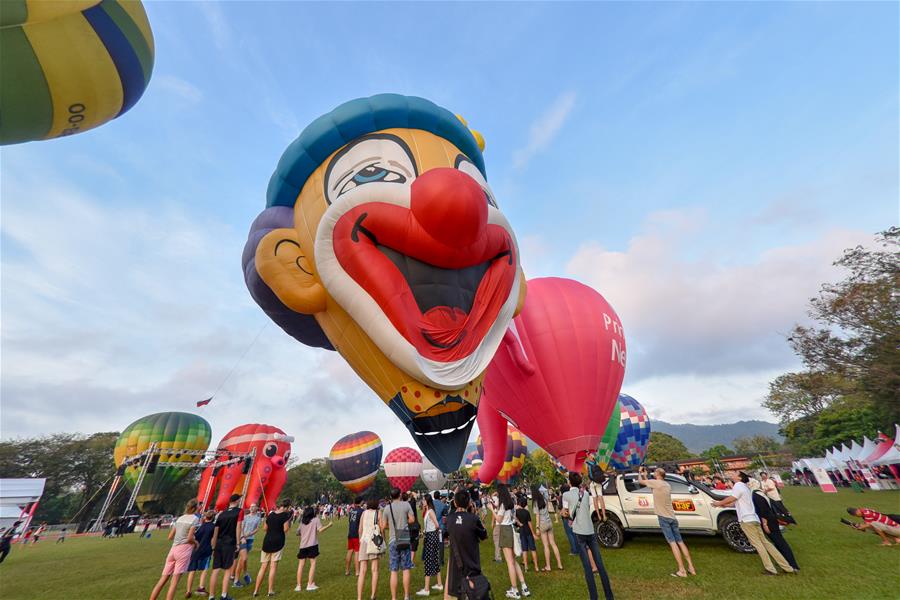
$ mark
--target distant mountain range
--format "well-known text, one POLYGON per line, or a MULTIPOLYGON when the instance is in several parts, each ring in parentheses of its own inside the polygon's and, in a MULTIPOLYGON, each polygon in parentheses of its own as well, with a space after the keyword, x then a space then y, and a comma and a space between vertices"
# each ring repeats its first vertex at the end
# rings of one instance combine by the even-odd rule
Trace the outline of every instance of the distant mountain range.
MULTIPOLYGON (((690 452, 697 454, 718 444, 722 444, 732 449, 734 440, 738 438, 758 435, 769 436, 779 441, 783 441, 778 424, 756 420, 744 421, 728 424, 704 425, 682 424, 673 424, 657 420, 651 420, 651 430, 671 435, 683 442, 690 452)), ((466 455, 477 448, 474 441, 469 441, 465 451, 466 455)), ((537 446, 528 438, 528 448, 532 449, 537 446)))
POLYGON ((682 441, 691 453, 699 453, 716 445, 722 444, 732 449, 734 440, 738 438, 758 435, 769 436, 779 441, 783 439, 779 432, 778 424, 755 420, 744 421, 728 424, 706 425, 680 424, 673 424, 657 420, 651 420, 651 430, 668 434, 682 441))

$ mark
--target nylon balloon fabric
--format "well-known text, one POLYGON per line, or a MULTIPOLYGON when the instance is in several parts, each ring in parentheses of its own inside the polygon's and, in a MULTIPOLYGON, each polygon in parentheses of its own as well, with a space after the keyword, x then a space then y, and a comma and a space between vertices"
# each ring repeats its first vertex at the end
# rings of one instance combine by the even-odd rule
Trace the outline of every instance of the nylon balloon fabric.
MULTIPOLYGON (((498 483, 509 484, 513 483, 521 472, 527 455, 527 441, 521 431, 511 425, 507 424, 507 432, 504 458, 499 471, 495 477, 487 479, 483 472, 484 466, 482 462, 479 478, 482 483, 491 483, 495 478, 498 483)), ((484 455, 483 439, 479 435, 476 441, 476 446, 479 457, 484 455)))
MULTIPOLYGON (((559 278, 537 278, 528 281, 528 292, 522 312, 514 319, 486 374, 484 401, 480 410, 494 410, 572 471, 580 471, 587 455, 596 451, 615 404, 625 372, 626 350, 624 332, 618 316, 600 293, 574 280, 559 278)), ((487 453, 498 447, 485 439, 485 465, 497 465, 487 453)), ((490 479, 495 473, 489 472, 482 475, 483 479, 490 479)))
POLYGON ((459 117, 426 99, 394 93, 348 101, 310 123, 284 152, 268 185, 266 207, 251 226, 242 260, 245 281, 252 297, 270 318, 301 343, 338 352, 409 430, 416 444, 440 472, 451 472, 459 466, 477 413, 484 372, 500 344, 511 318, 521 307, 525 292, 516 239, 487 182, 482 139, 459 117))
POLYGON ((374 482, 381 464, 383 448, 382 441, 375 433, 368 431, 361 431, 343 437, 334 444, 329 455, 329 466, 336 479, 351 493, 359 494, 368 489, 374 482))
POLYGON ((421 476, 423 482, 428 490, 432 492, 444 488, 448 477, 427 460, 423 462, 423 468, 421 476))
POLYGON ((478 451, 476 450, 470 452, 466 455, 463 467, 470 480, 475 483, 480 483, 479 472, 482 466, 483 462, 478 451))
POLYGON ((608 468, 610 459, 614 451, 621 424, 621 407, 617 401, 616 405, 608 421, 602 437, 595 453, 595 462, 602 471, 608 468))
MULTIPOLYGON (((148 449, 152 443, 157 442, 160 450, 159 462, 174 462, 199 463, 203 457, 182 455, 179 451, 184 450, 206 451, 211 443, 211 428, 206 420, 195 414, 180 412, 164 412, 149 415, 136 420, 124 429, 117 440, 114 449, 114 461, 118 468, 127 458, 132 457, 148 449)), ((190 467, 157 467, 153 473, 146 474, 140 490, 136 498, 136 502, 140 511, 151 511, 156 503, 163 499, 169 491, 191 471, 190 467)), ((140 466, 136 465, 125 469, 123 480, 129 488, 133 489, 139 476, 140 466)))
POLYGON ((621 394, 618 399, 621 408, 620 417, 620 428, 609 464, 613 469, 626 470, 641 465, 644 459, 649 441, 651 430, 650 420, 644 408, 631 396, 621 394))
POLYGON ((149 83, 154 63, 154 44, 149 22, 141 2, 121 0, 3 0, 0 18, 0 102, 0 144, 11 144, 66 136, 92 129, 124 114, 137 103, 149 83))
POLYGON ((243 492, 246 483, 247 492, 244 496, 242 507, 247 508, 256 503, 266 512, 274 509, 279 495, 287 479, 286 464, 290 457, 292 437, 286 435, 282 429, 268 424, 251 423, 239 426, 228 432, 218 444, 217 449, 222 455, 203 470, 198 488, 198 500, 203 507, 213 507, 217 510, 223 510, 228 506, 230 495, 243 492), (251 468, 247 470, 245 463, 239 462, 229 465, 218 465, 236 455, 253 452, 254 456, 251 468))
POLYGON ((423 467, 422 455, 414 449, 407 447, 401 447, 390 451, 384 460, 385 475, 392 486, 398 488, 403 492, 408 492, 422 473, 423 467))

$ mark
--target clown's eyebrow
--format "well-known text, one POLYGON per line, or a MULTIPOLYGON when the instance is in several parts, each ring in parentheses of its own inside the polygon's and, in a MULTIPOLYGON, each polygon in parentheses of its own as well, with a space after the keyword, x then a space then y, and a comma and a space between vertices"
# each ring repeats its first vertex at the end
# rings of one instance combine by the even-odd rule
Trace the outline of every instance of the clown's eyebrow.
POLYGON ((365 158, 354 164, 346 171, 337 178, 333 187, 331 191, 335 191, 340 183, 348 176, 352 174, 356 169, 356 168, 365 163, 369 162, 373 160, 379 160, 382 158, 377 155, 365 158))
POLYGON ((395 166, 403 171, 409 178, 412 174, 405 165, 401 163, 394 160, 387 160, 389 165, 395 166))

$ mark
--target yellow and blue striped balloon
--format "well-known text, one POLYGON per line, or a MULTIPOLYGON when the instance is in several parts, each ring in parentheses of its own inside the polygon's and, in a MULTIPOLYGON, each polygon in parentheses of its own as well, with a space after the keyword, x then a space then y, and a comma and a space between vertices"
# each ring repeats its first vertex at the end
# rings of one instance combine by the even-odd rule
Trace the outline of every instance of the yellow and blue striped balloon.
POLYGON ((150 79, 154 60, 153 37, 144 8, 139 0, 2 0, 0 18, 0 145, 12 144, 71 135, 96 127, 121 115, 131 108, 142 95, 150 79))
POLYGON ((378 435, 369 431, 362 431, 342 437, 334 444, 329 455, 329 466, 336 479, 350 492, 358 494, 369 488, 374 482, 378 472, 381 461, 383 449, 382 441, 378 435))

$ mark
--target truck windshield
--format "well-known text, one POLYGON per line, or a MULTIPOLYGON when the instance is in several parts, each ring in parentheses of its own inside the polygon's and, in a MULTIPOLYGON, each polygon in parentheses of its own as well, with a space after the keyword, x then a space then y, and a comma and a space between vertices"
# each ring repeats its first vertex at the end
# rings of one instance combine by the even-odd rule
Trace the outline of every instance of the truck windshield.
POLYGON ((723 491, 715 490, 700 482, 691 480, 690 484, 713 498, 719 500, 724 499, 729 495, 721 493, 723 491))

